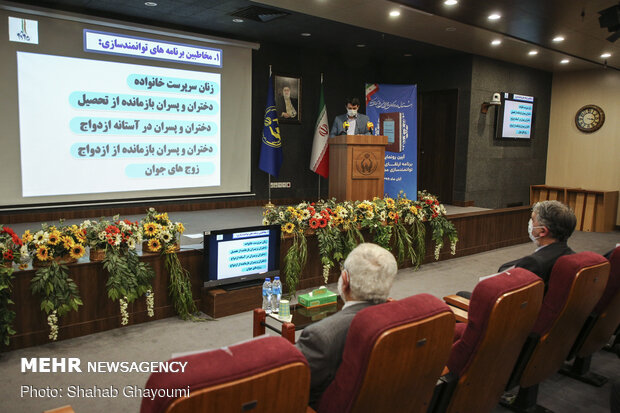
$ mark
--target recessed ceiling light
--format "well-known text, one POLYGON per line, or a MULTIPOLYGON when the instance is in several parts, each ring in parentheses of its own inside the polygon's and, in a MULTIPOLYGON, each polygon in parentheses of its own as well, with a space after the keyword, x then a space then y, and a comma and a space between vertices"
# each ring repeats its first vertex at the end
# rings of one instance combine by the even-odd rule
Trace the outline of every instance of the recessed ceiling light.
POLYGON ((410 53, 405 53, 403 56, 407 57, 411 57, 413 55, 410 53))
POLYGON ((562 36, 560 35, 555 37, 551 40, 554 42, 561 42, 565 40, 566 39, 562 36))
POLYGON ((493 13, 488 16, 489 21, 490 20, 497 20, 501 18, 501 15, 498 13, 493 13))
POLYGON ((244 21, 243 19, 239 18, 234 18, 232 21, 235 23, 243 23, 244 21))
POLYGON ((611 54, 607 52, 602 54, 599 56, 602 58, 607 58, 611 57, 611 54))
POLYGON ((528 53, 528 55, 532 55, 531 56, 539 54, 538 53, 538 51, 536 50, 530 50, 528 53))
POLYGON ((457 30, 456 29, 455 27, 447 27, 445 30, 449 32, 453 32, 457 30))
POLYGON ((356 47, 361 48, 363 48, 367 46, 364 44, 357 44, 356 47))
POLYGON ((458 1, 456 0, 445 0, 444 3, 444 5, 448 6, 452 6, 458 4, 458 1))
POLYGON ((144 5, 150 7, 154 7, 158 5, 156 2, 148 1, 144 3, 144 5))
POLYGON ((311 33, 306 32, 299 34, 303 37, 310 37, 311 35, 311 33))
POLYGON ((563 59, 559 62, 562 64, 566 64, 570 62, 570 60, 568 59, 563 59))
POLYGON ((491 42, 491 45, 496 46, 501 44, 503 42, 499 39, 496 39, 491 42))
POLYGON ((399 10, 393 10, 389 12, 389 16, 392 17, 397 17, 401 15, 399 14, 401 14, 399 10))

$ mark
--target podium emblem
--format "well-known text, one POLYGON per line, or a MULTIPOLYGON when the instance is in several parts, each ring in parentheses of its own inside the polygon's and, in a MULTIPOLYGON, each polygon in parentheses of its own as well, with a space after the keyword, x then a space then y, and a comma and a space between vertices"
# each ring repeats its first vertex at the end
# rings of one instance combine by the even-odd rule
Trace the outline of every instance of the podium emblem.
POLYGON ((355 162, 355 167, 358 173, 362 175, 369 175, 373 174, 376 170, 379 164, 376 154, 372 152, 365 151, 361 153, 356 157, 355 162))

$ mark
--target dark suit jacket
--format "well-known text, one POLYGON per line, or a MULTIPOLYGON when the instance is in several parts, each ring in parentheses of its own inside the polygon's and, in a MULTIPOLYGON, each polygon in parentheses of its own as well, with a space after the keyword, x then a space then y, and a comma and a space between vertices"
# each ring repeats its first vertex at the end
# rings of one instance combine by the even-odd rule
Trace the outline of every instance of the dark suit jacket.
POLYGON ((319 322, 305 328, 296 344, 297 348, 304 354, 310 366, 311 372, 311 384, 309 405, 317 410, 320 399, 324 391, 333 380, 340 365, 349 327, 356 313, 362 309, 371 306, 371 302, 364 302, 350 306, 319 322))
MULTIPOLYGON (((356 121, 356 125, 354 135, 367 135, 371 134, 367 127, 367 124, 370 120, 368 116, 363 114, 358 113, 356 121)), ((338 115, 334 120, 330 134, 330 136, 337 136, 343 134, 347 134, 343 127, 343 123, 349 119, 346 113, 342 115, 338 115)))
POLYGON ((546 246, 530 255, 506 263, 501 266, 498 271, 501 272, 508 268, 513 266, 527 269, 540 277, 544 281, 546 290, 553 266, 559 257, 575 253, 567 244, 566 242, 556 242, 546 246))

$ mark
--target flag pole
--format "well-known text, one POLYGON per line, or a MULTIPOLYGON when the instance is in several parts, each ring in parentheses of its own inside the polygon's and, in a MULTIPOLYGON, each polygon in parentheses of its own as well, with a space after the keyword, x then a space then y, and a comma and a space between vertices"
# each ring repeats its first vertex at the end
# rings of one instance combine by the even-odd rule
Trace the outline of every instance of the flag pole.
MULTIPOLYGON (((320 186, 321 180, 321 175, 317 174, 318 180, 318 194, 317 201, 321 199, 321 190, 320 186)), ((323 72, 321 72, 320 79, 321 88, 322 88, 323 82, 323 72)))
MULTIPOLYGON (((268 208, 272 208, 275 206, 271 201, 271 175, 272 174, 268 173, 268 203, 264 206, 268 208)), ((269 65, 269 77, 271 77, 272 73, 272 65, 269 65)))

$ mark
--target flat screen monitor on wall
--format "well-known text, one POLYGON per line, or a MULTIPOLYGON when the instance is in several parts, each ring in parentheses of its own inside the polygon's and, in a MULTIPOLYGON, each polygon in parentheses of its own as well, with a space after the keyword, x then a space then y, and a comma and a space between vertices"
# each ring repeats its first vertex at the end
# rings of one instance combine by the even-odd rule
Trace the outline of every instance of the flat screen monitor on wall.
POLYGON ((532 139, 534 130, 535 121, 536 101, 535 97, 505 92, 501 92, 501 104, 496 112, 497 119, 496 124, 496 138, 501 139, 526 140, 532 139))

